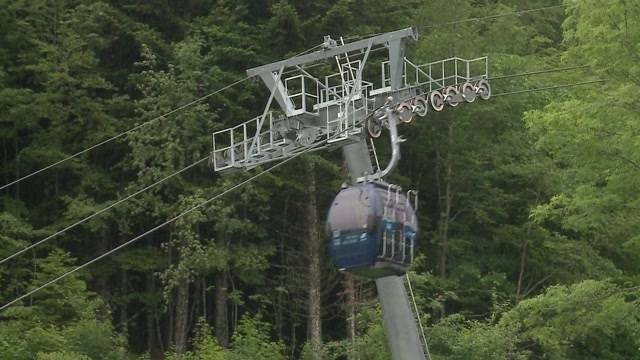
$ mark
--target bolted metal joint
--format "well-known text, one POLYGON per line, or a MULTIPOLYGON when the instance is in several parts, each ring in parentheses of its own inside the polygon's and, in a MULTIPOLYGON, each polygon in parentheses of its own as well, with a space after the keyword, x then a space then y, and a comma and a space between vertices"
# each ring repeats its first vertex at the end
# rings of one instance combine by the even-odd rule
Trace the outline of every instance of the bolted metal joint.
POLYGON ((324 41, 322 45, 324 49, 331 49, 337 47, 337 43, 336 40, 333 40, 330 35, 326 35, 325 37, 324 35, 324 41))

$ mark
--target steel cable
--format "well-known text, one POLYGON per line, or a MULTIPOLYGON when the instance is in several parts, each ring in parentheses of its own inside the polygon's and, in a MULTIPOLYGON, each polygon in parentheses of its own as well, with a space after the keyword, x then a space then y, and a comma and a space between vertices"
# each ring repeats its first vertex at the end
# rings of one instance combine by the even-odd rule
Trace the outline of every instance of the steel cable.
POLYGON ((162 115, 156 117, 100 142, 57 161, 17 179, 4 185, 0 186, 0 191, 47 170, 99 147, 133 132, 145 126, 167 117, 177 112, 185 109, 211 97, 212 96, 224 91, 249 79, 251 77, 245 77, 208 94, 176 108, 162 115))
MULTIPOLYGON (((319 142, 270 167, 269 169, 263 170, 247 179, 225 190, 202 202, 169 219, 158 225, 144 232, 122 244, 72 269, 67 271, 55 278, 35 288, 7 303, 0 307, 1 311, 21 300, 26 298, 47 287, 80 270, 104 258, 121 249, 183 217, 193 211, 198 209, 239 188, 269 172, 306 153, 314 150, 334 138, 351 129, 351 126, 329 137, 326 141, 319 142)), ((363 124, 369 117, 373 116, 374 111, 363 120, 363 124)))
POLYGON ((486 78, 488 80, 498 80, 516 77, 533 75, 565 71, 577 69, 588 68, 590 65, 580 65, 576 66, 562 67, 556 68, 539 70, 521 73, 502 75, 495 76, 486 78))
POLYGON ((0 307, 0 311, 1 311, 19 301, 32 295, 48 286, 53 284, 70 275, 102 259, 148 235, 162 228, 183 217, 193 211, 199 209, 226 194, 237 189, 246 184, 280 166, 304 153, 303 151, 281 162, 276 164, 270 168, 262 171, 257 174, 210 198, 156 226, 148 230, 120 245, 72 269, 36 288, 28 292, 5 304, 0 307))
MULTIPOLYGON (((84 149, 46 166, 10 182, 4 185, 0 186, 0 191, 34 176, 40 173, 63 163, 69 160, 77 157, 94 149, 113 141, 141 128, 187 108, 205 100, 240 83, 251 78, 247 76, 230 84, 181 106, 178 107, 168 112, 118 134, 84 149)), ((320 44, 307 49, 295 56, 299 56, 311 51, 323 45, 320 44)))
POLYGON ((79 225, 84 223, 116 206, 144 192, 177 175, 182 173, 191 168, 207 160, 210 156, 207 156, 177 171, 123 198, 109 205, 86 217, 73 223, 58 231, 22 249, 7 257, 0 260, 0 265, 11 259, 55 237, 62 234, 67 231, 74 228, 79 225))
POLYGON ((425 349, 426 350, 427 360, 431 360, 431 356, 425 333, 420 314, 419 309, 416 302, 410 278, 408 273, 405 273, 405 277, 407 282, 415 313, 419 326, 421 333, 422 338, 425 349))
POLYGON ((602 79, 597 79, 599 80, 594 80, 575 83, 565 84, 558 85, 538 88, 521 90, 501 93, 491 95, 491 97, 496 97, 509 95, 520 94, 524 93, 542 91, 570 87, 585 85, 589 84, 605 82, 606 81, 602 79))
POLYGON ((422 25, 422 28, 433 28, 441 26, 457 24, 475 21, 487 20, 501 17, 519 15, 534 12, 564 7, 563 4, 556 5, 536 8, 528 9, 521 10, 498 14, 491 15, 482 17, 469 18, 456 20, 448 22, 441 23, 430 25, 422 25))

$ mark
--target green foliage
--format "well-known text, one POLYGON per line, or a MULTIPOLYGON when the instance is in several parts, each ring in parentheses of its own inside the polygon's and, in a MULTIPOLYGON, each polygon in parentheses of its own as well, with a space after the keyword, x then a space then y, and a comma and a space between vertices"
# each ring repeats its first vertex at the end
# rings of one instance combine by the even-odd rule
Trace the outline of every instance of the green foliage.
POLYGON ((99 321, 95 319, 84 319, 64 329, 64 336, 69 343, 69 348, 80 354, 83 354, 92 359, 118 360, 127 358, 126 349, 126 343, 123 337, 114 334, 114 330, 110 323, 105 321, 99 321))
POLYGON ((497 323, 467 320, 462 315, 451 315, 428 330, 427 334, 433 359, 466 359, 470 358, 491 359, 521 359, 538 358, 561 359, 624 359, 633 358, 637 353, 640 325, 638 314, 638 287, 624 288, 609 282, 588 280, 569 286, 552 286, 542 295, 520 302, 517 306, 503 314, 497 323))
POLYGON ((493 326, 483 322, 465 320, 463 316, 453 315, 446 318, 430 329, 427 333, 428 340, 433 359, 468 359, 472 358, 483 359, 528 359, 527 352, 518 349, 517 343, 518 335, 513 329, 506 327, 493 326))
POLYGON ((210 331, 208 325, 204 319, 200 319, 196 331, 196 335, 194 338, 194 352, 198 354, 198 358, 202 360, 225 360, 227 357, 224 351, 217 343, 210 331))
POLYGON ((235 332, 232 338, 232 344, 228 359, 231 360, 247 360, 254 359, 256 354, 260 354, 261 358, 268 360, 284 360, 284 345, 279 342, 274 342, 269 339, 269 324, 257 318, 246 316, 241 319, 235 332))
POLYGON ((525 117, 536 139, 536 145, 553 160, 554 174, 563 185, 558 194, 537 209, 536 214, 540 220, 555 225, 589 240, 598 253, 609 258, 623 271, 637 271, 637 256, 632 244, 639 231, 636 219, 638 195, 638 168, 635 163, 640 156, 636 147, 637 112, 629 94, 638 89, 637 76, 640 70, 635 60, 637 43, 629 40, 640 36, 640 28, 636 21, 627 21, 640 11, 640 7, 634 3, 614 2, 603 17, 596 2, 567 2, 567 18, 563 26, 567 48, 564 57, 569 63, 588 58, 591 74, 611 80, 600 86, 582 89, 571 96, 558 97, 543 109, 532 111, 525 117))
POLYGON ((380 360, 389 359, 391 355, 388 347, 388 343, 382 323, 382 315, 380 309, 376 307, 373 309, 365 309, 359 314, 356 321, 359 326, 358 333, 362 334, 356 338, 353 344, 346 344, 347 352, 352 352, 354 356, 365 359, 380 360))
MULTIPOLYGON (((245 76, 245 69, 290 56, 319 44, 323 35, 350 38, 417 25, 421 39, 408 45, 408 58, 419 63, 455 56, 471 58, 488 54, 490 77, 563 66, 588 65, 585 69, 490 80, 495 93, 603 78, 602 84, 500 97, 428 115, 403 128, 403 160, 388 180, 419 190, 421 235, 411 278, 434 359, 625 359, 637 356, 640 255, 639 108, 635 99, 640 85, 640 5, 633 1, 564 1, 564 6, 512 15, 513 11, 555 5, 543 0, 460 1, 437 2, 364 0, 296 1, 205 0, 91 1, 0 0, 0 185, 9 182, 151 119, 155 122, 2 191, 0 195, 0 259, 208 155, 212 132, 261 114, 268 89, 248 81, 213 96, 207 94, 245 76), (157 117, 204 95, 204 100, 169 116, 157 117)), ((0 313, 0 357, 20 359, 126 359, 130 353, 146 353, 148 358, 229 360, 313 358, 306 341, 307 301, 305 236, 308 164, 316 168, 318 214, 324 214, 345 176, 338 152, 308 155, 138 241, 135 245, 68 277, 0 313), (220 347, 209 326, 223 307, 227 328, 233 335, 229 347, 220 347), (171 350, 182 330, 188 338, 185 349, 171 350)), ((199 165, 0 267, 0 300, 3 304, 247 178, 245 174, 218 176, 199 165)), ((339 274, 323 265, 323 359, 389 359, 381 317, 370 284, 358 288, 356 338, 347 342, 344 288, 339 274)), ((388 155, 387 144, 377 143, 382 162, 388 155)))
MULTIPOLYGON (((358 336, 352 340, 347 339, 323 343, 322 352, 323 359, 332 360, 337 360, 347 358, 356 358, 376 360, 388 360, 391 356, 388 348, 383 326, 381 312, 379 307, 366 306, 360 309, 356 319, 358 336)), ((305 360, 314 359, 312 349, 309 343, 305 343, 299 358, 305 360)))
MULTIPOLYGON (((86 285, 80 276, 73 274, 61 281, 55 286, 45 289, 33 296, 32 301, 35 303, 31 306, 17 306, 5 312, 0 323, 0 354, 10 354, 12 359, 77 359, 95 359, 118 360, 127 358, 125 339, 115 333, 109 320, 104 317, 106 310, 99 299, 95 299, 93 294, 86 290, 86 285)), ((39 264, 40 273, 33 280, 32 287, 37 286, 56 275, 68 271, 69 256, 59 251, 55 251, 39 264)))
MULTIPOLYGON (((100 300, 92 299, 94 294, 87 290, 86 283, 81 274, 73 273, 59 281, 56 286, 45 288, 33 295, 34 306, 30 308, 36 318, 40 318, 45 323, 62 324, 67 321, 79 320, 97 311, 100 306, 100 300)), ((60 250, 55 250, 47 257, 37 262, 38 271, 35 275, 28 289, 30 290, 40 286, 57 276, 70 271, 72 267, 71 263, 74 259, 60 250)))
POLYGON ((9 212, 3 212, 0 216, 0 256, 5 257, 9 256, 17 250, 27 245, 28 241, 33 235, 33 231, 30 226, 14 216, 9 212))
POLYGON ((626 288, 604 281, 589 280, 570 286, 557 286, 549 288, 544 295, 524 301, 512 310, 506 313, 500 321, 500 326, 512 328, 519 333, 518 339, 524 347, 532 349, 533 355, 553 359, 629 359, 637 355, 639 343, 640 321, 639 293, 637 287, 626 288))
POLYGON ((92 359, 91 357, 76 353, 64 351, 64 352, 42 353, 38 353, 36 359, 39 360, 88 360, 92 359))

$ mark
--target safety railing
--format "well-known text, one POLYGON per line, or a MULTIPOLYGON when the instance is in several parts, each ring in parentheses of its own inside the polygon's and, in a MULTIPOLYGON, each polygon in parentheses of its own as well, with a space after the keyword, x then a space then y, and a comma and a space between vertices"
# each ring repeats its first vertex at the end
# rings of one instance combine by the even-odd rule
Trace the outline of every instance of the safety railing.
POLYGON ((268 112, 260 129, 260 134, 257 133, 261 116, 257 117, 231 128, 217 131, 212 133, 213 151, 213 163, 215 171, 231 168, 253 156, 260 155, 261 153, 286 142, 285 138, 279 138, 273 130, 274 117, 272 112, 268 112))
POLYGON ((326 105, 336 103, 344 98, 355 88, 356 94, 364 87, 372 86, 373 84, 369 82, 361 80, 356 82, 356 79, 350 80, 340 81, 339 72, 325 77, 324 86, 321 86, 319 90, 319 103, 326 105))
POLYGON ((339 85, 331 85, 337 77, 339 80, 339 75, 338 73, 327 76, 325 76, 324 87, 320 89, 319 94, 319 103, 324 105, 328 105, 331 103, 337 103, 342 97, 345 92, 343 83, 339 83, 339 85))
MULTIPOLYGON (((375 97, 391 90, 390 66, 388 61, 381 63, 381 88, 375 90, 372 82, 361 80, 360 60, 352 61, 346 60, 343 64, 339 59, 339 72, 324 77, 324 81, 320 81, 306 72, 289 77, 283 81, 284 90, 293 107, 293 111, 287 110, 287 116, 275 119, 272 112, 267 112, 265 118, 257 117, 234 127, 213 132, 213 164, 216 171, 267 161, 285 156, 298 148, 303 148, 316 141, 339 142, 361 132, 367 116, 381 100, 375 97), (314 119, 299 115, 305 114, 318 116, 322 107, 334 106, 336 111, 323 111, 322 125, 313 123, 314 119)), ((488 77, 488 62, 487 57, 468 59, 454 57, 417 66, 405 57, 401 77, 401 88, 421 87, 424 91, 432 91, 456 84, 484 79, 488 77)))
MULTIPOLYGON (((417 65, 405 58, 403 67, 402 84, 406 87, 414 87, 416 86, 429 87, 429 91, 440 89, 447 86, 487 78, 488 76, 488 57, 482 57, 471 59, 464 59, 457 57, 450 58, 420 65, 417 65)), ((381 80, 382 88, 373 91, 377 93, 391 90, 391 81, 389 60, 381 63, 381 80)))
POLYGON ((328 143, 338 142, 362 131, 362 123, 368 113, 374 109, 374 100, 366 96, 368 92, 372 90, 374 84, 367 82, 362 82, 364 86, 356 89, 353 94, 345 92, 342 88, 344 96, 340 97, 336 103, 338 107, 338 116, 334 119, 329 119, 329 112, 326 113, 326 134, 328 143))
POLYGON ((363 81, 358 82, 350 81, 344 84, 320 89, 320 104, 327 105, 333 105, 345 100, 353 90, 354 92, 354 98, 359 100, 365 88, 368 90, 373 88, 373 84, 371 82, 363 81))
POLYGON ((314 106, 319 102, 319 93, 320 91, 319 86, 314 79, 304 74, 297 75, 287 78, 284 82, 285 89, 290 99, 294 106, 293 112, 289 115, 295 116, 304 113, 308 113, 317 114, 317 110, 314 106))
MULTIPOLYGON (((381 73, 382 79, 381 83, 382 85, 382 89, 386 89, 390 90, 391 88, 391 75, 390 62, 388 61, 384 61, 381 65, 381 73)), ((406 64, 405 62, 404 69, 402 76, 402 82, 406 84, 406 64)))
POLYGON ((413 190, 408 191, 406 197, 401 196, 401 189, 393 184, 388 186, 383 206, 382 223, 382 239, 379 257, 384 260, 391 261, 403 264, 410 264, 414 258, 416 234, 416 230, 414 224, 416 223, 415 214, 417 210, 417 192, 413 190), (410 205, 413 199, 414 206, 410 205))
POLYGON ((348 61, 343 63, 339 62, 339 72, 324 77, 324 86, 321 86, 319 92, 319 104, 326 106, 332 105, 344 100, 353 90, 356 95, 354 96, 358 99, 361 95, 361 88, 371 86, 373 85, 369 82, 364 81, 360 78, 359 80, 357 75, 362 65, 361 60, 356 60, 352 61, 348 61))
POLYGON ((405 59, 407 65, 408 73, 406 78, 414 83, 411 85, 422 86, 429 85, 430 91, 461 83, 487 78, 488 74, 488 57, 481 57, 468 60, 456 57, 451 58, 421 65, 416 65, 405 59))

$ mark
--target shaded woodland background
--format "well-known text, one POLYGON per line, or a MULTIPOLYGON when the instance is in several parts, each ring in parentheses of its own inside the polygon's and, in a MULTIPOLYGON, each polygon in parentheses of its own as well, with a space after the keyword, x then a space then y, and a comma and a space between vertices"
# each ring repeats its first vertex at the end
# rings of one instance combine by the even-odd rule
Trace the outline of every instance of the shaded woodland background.
MULTIPOLYGON (((408 57, 418 64, 453 56, 467 57, 490 56, 490 76, 580 65, 583 69, 494 80, 494 94, 603 78, 603 83, 504 96, 426 116, 401 129, 409 141, 403 145, 403 159, 390 180, 421 192, 419 256, 410 273, 433 359, 640 359, 640 135, 640 2, 616 0, 517 1, 243 0, 152 0, 146 1, 0 0, 0 103, 1 183, 9 182, 244 77, 245 69, 296 54, 321 42, 323 35, 350 37, 417 25, 421 40, 410 45, 408 57), (516 15, 511 12, 560 4, 565 6, 516 15), (450 23, 457 20, 480 17, 485 20, 450 23)), ((339 152, 305 156, 236 192, 0 313, 0 357, 4 359, 389 359, 373 283, 351 278, 332 269, 324 253, 323 216, 346 175, 339 152)), ((259 115, 269 93, 259 82, 245 83, 0 192, 0 254, 2 258, 209 154, 211 132, 259 115)), ((0 266, 0 302, 5 303, 52 278, 116 246, 247 177, 245 173, 221 178, 203 164, 0 266)))

